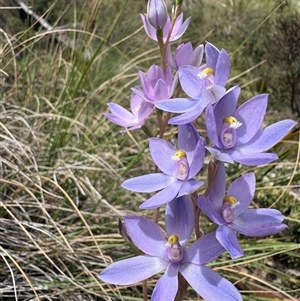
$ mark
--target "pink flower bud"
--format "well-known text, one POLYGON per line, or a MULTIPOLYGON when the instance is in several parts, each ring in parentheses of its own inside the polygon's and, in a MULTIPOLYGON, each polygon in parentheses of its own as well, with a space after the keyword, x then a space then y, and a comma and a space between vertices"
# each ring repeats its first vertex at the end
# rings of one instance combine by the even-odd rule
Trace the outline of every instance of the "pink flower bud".
POLYGON ((149 22, 152 26, 158 30, 163 28, 167 22, 168 16, 167 8, 165 2, 162 0, 149 0, 148 3, 147 11, 147 15, 149 22))

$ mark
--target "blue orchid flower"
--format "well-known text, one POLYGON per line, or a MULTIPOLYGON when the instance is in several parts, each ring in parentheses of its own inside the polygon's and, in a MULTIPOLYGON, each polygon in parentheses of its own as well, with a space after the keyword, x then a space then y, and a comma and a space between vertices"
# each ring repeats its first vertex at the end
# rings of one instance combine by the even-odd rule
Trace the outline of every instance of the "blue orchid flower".
POLYGON ((261 129, 260 128, 266 113, 268 98, 268 94, 261 94, 254 97, 243 103, 240 107, 236 108, 239 94, 240 94, 240 89, 237 85, 227 91, 227 93, 214 105, 208 105, 205 118, 208 136, 215 146, 206 148, 217 160, 230 163, 237 162, 246 165, 253 165, 253 166, 270 163, 279 157, 273 153, 264 153, 281 140, 297 123, 290 119, 283 120, 261 129))
POLYGON ((143 209, 153 209, 168 203, 175 198, 192 193, 204 183, 193 178, 201 169, 204 161, 205 151, 205 141, 198 133, 195 127, 191 124, 178 126, 178 149, 172 144, 162 139, 156 138, 150 138, 149 145, 151 155, 154 162, 163 173, 153 173, 126 180, 122 183, 122 187, 137 192, 149 192, 160 191, 144 202, 140 207, 143 209))
POLYGON ((230 70, 230 60, 227 52, 223 49, 219 50, 209 42, 205 46, 205 51, 206 63, 199 68, 187 65, 179 67, 178 74, 180 84, 183 90, 190 98, 177 98, 161 100, 156 103, 156 107, 164 111, 182 114, 169 120, 169 124, 177 124, 175 125, 185 124, 193 121, 201 114, 208 104, 216 102, 225 94, 226 90, 224 87, 228 79, 230 70))
POLYGON ((282 223, 284 216, 278 210, 265 208, 253 209, 248 208, 254 196, 256 182, 254 173, 247 173, 233 181, 226 192, 225 168, 223 163, 221 163, 218 170, 214 184, 207 197, 201 195, 198 198, 197 203, 200 208, 217 226, 216 237, 221 244, 230 254, 232 258, 243 257, 244 253, 237 239, 236 233, 240 233, 247 236, 254 237, 258 237, 275 234, 285 229, 287 226, 282 223))
POLYGON ((223 301, 241 301, 242 297, 236 288, 227 280, 209 268, 204 265, 212 261, 220 255, 224 250, 215 237, 213 233, 204 235, 189 246, 187 244, 193 231, 194 211, 193 204, 189 196, 185 196, 172 200, 166 207, 166 230, 167 240, 164 233, 158 225, 152 221, 144 217, 131 215, 124 217, 124 225, 128 234, 132 241, 145 255, 137 256, 113 263, 102 271, 99 277, 102 281, 113 284, 120 285, 131 285, 144 280, 164 270, 166 271, 157 282, 152 294, 151 301, 174 301, 178 288, 178 274, 180 273, 197 293, 203 298, 208 301, 222 300, 223 301))

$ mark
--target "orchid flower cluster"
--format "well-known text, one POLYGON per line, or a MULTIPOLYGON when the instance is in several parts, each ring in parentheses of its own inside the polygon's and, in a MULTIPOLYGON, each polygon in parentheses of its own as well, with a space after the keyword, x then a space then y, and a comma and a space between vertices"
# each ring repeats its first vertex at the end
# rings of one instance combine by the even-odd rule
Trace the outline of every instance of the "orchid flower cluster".
POLYGON ((233 259, 243 256, 244 252, 238 240, 239 234, 254 237, 276 234, 286 228, 283 215, 276 209, 257 209, 249 208, 255 193, 256 178, 253 172, 244 174, 235 180, 226 188, 226 166, 236 163, 253 166, 269 163, 277 159, 277 154, 265 152, 276 144, 295 126, 296 122, 288 119, 273 124, 261 129, 267 107, 268 94, 256 95, 238 107, 237 103, 241 89, 237 86, 225 89, 230 71, 230 57, 224 49, 220 50, 210 43, 193 48, 191 43, 180 44, 172 54, 171 42, 178 40, 189 26, 190 18, 183 21, 181 10, 183 0, 176 0, 170 19, 164 0, 149 0, 146 14, 141 15, 146 34, 159 45, 161 53, 161 66, 152 65, 146 73, 139 71, 140 86, 132 88, 132 93, 130 101, 131 112, 117 104, 109 103, 110 113, 104 114, 110 121, 129 130, 133 130, 147 127, 146 120, 156 110, 160 138, 150 136, 149 143, 150 154, 156 167, 156 172, 128 179, 121 186, 130 191, 155 194, 140 205, 140 209, 153 209, 155 214, 153 220, 137 215, 123 215, 123 228, 132 242, 142 251, 142 255, 112 263, 100 273, 99 278, 108 283, 118 285, 130 285, 143 281, 156 274, 165 271, 157 282, 152 294, 151 300, 160 301, 182 300, 189 285, 204 299, 210 301, 222 300, 227 301, 243 300, 241 295, 234 285, 211 269, 205 266, 227 251, 233 259), (176 142, 169 142, 163 139, 168 124, 178 125, 178 138, 176 142), (194 124, 204 111, 206 130, 209 139, 208 143, 199 133, 194 124), (204 234, 199 224, 199 213, 203 213, 213 222, 209 232, 204 234), (209 154, 206 185, 197 179, 205 162, 206 150, 209 154), (158 209, 165 205, 165 232, 157 224, 158 209), (194 231, 197 239, 192 243, 189 242, 194 231))

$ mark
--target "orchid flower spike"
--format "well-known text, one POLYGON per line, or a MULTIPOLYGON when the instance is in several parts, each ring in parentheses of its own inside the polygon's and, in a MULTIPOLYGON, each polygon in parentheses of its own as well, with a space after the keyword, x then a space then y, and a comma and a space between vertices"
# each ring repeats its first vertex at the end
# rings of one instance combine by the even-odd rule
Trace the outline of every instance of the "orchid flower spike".
POLYGON ((216 232, 216 237, 220 243, 230 254, 232 258, 242 257, 244 253, 237 239, 236 233, 240 233, 247 236, 254 237, 259 237, 274 234, 284 230, 287 226, 282 223, 284 216, 278 210, 261 208, 257 209, 248 209, 254 195, 256 182, 254 173, 245 174, 233 181, 226 192, 226 177, 224 164, 222 162, 219 167, 215 182, 207 197, 203 196, 198 197, 197 203, 200 208, 217 226, 216 232))
POLYGON ((213 233, 204 235, 188 247, 187 244, 193 231, 194 212, 192 201, 187 195, 173 200, 166 207, 166 230, 167 240, 164 233, 157 224, 145 217, 130 215, 124 217, 124 223, 126 230, 132 241, 145 255, 141 255, 113 263, 102 271, 99 276, 101 280, 112 284, 121 285, 131 285, 144 280, 164 270, 165 272, 156 284, 151 297, 151 301, 174 301, 178 289, 178 274, 180 273, 197 293, 203 298, 208 301, 222 300, 223 301, 242 301, 241 295, 235 287, 227 280, 204 265, 212 261, 220 255, 224 250, 215 237, 213 233))
POLYGON ((156 138, 150 138, 149 146, 151 155, 154 162, 163 173, 153 173, 129 179, 122 183, 122 187, 135 192, 153 192, 161 190, 142 204, 139 208, 146 209, 154 209, 166 204, 175 198, 192 193, 204 183, 193 178, 201 169, 203 164, 205 153, 205 141, 198 133, 195 127, 191 124, 178 126, 178 143, 179 149, 170 143, 162 139, 156 138))

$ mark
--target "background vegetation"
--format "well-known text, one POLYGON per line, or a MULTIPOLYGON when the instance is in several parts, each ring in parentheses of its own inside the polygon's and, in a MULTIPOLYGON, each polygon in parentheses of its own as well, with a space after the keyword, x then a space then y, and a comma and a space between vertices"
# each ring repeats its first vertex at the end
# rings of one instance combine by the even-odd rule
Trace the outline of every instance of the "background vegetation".
MULTIPOLYGON (((0 259, 0 300, 141 300, 141 286, 118 288, 97 281, 97 274, 112 261, 132 256, 133 250, 118 233, 117 220, 123 213, 139 212, 138 206, 146 195, 132 194, 120 188, 120 183, 131 176, 145 173, 153 168, 147 148, 147 138, 139 131, 132 132, 132 136, 120 134, 120 128, 106 121, 102 113, 107 111, 107 102, 112 101, 127 106, 131 87, 138 84, 137 70, 146 71, 152 63, 159 63, 159 53, 155 43, 147 38, 142 29, 139 13, 146 12, 146 1, 93 0, 61 1, 28 0, 26 4, 52 27, 47 29, 39 22, 19 9, 18 1, 0 0, 0 259)), ((182 41, 192 41, 194 45, 208 41, 229 52, 232 60, 230 85, 237 84, 243 86, 241 102, 261 92, 270 92, 269 109, 266 124, 286 118, 298 119, 299 115, 300 76, 299 35, 300 20, 297 2, 271 0, 223 0, 219 1, 199 0, 185 0, 183 6, 185 17, 192 15, 192 22, 182 41)), ((279 235, 261 239, 241 238, 246 254, 244 258, 232 261, 226 255, 211 265, 240 288, 245 300, 297 300, 300 296, 300 209, 299 127, 274 148, 281 159, 265 167, 255 168, 231 166, 230 181, 246 171, 255 171, 258 185, 253 207, 275 207, 285 214, 289 228, 279 235)), ((190 290, 186 300, 199 300, 190 290)), ((149 282, 149 295, 156 280, 152 278, 149 282)), ((169 127, 168 137, 175 135, 175 128, 169 127)), ((203 121, 199 119, 199 128, 203 130, 203 121)), ((151 211, 141 213, 151 216, 151 211)), ((204 227, 208 221, 202 220, 204 227)))

